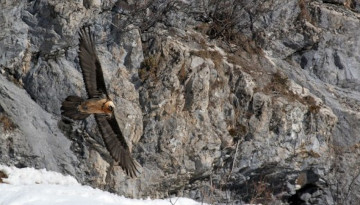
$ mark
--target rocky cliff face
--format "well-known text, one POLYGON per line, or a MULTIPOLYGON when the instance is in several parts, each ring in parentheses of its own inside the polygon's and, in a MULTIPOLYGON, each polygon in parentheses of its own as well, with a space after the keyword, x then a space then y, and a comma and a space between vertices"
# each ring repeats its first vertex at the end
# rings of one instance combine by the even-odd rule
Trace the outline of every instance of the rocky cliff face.
POLYGON ((6 1, 1 2, 0 29, 0 163, 14 166, 43 168, 73 175, 82 183, 130 197, 153 197, 184 196, 208 203, 246 203, 353 204, 359 200, 360 169, 357 160, 359 153, 359 65, 359 1, 310 1, 304 0, 264 1, 137 1, 87 0, 70 2, 46 0, 24 1, 6 1), (93 117, 79 123, 60 118, 60 103, 69 95, 86 96, 78 59, 78 29, 84 25, 91 25, 95 35, 97 49, 109 90, 117 105, 116 111, 120 125, 132 148, 133 154, 142 167, 140 176, 135 179, 128 178, 118 166, 111 166, 112 161, 104 147, 93 117))

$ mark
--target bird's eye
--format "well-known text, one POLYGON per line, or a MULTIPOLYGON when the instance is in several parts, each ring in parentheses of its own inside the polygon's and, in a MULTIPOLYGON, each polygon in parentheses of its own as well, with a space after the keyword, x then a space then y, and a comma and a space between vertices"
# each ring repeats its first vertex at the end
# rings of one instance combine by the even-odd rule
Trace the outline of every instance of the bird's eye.
POLYGON ((108 107, 109 111, 113 111, 113 107, 111 106, 108 107))

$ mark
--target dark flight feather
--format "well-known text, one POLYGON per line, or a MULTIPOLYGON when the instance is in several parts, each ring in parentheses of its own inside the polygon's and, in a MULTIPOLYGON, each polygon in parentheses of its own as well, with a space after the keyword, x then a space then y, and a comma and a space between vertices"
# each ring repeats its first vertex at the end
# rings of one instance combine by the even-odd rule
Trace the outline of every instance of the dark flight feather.
POLYGON ((107 92, 104 78, 103 73, 100 62, 97 56, 95 47, 94 42, 94 36, 90 34, 90 27, 83 27, 80 31, 80 37, 79 54, 80 64, 82 69, 83 77, 89 98, 100 97, 104 93, 108 98, 108 94, 107 92))
POLYGON ((61 107, 62 115, 76 120, 82 120, 87 118, 90 114, 83 113, 78 110, 77 108, 83 101, 83 99, 77 96, 68 96, 63 102, 61 107))
POLYGON ((125 140, 117 122, 114 116, 110 118, 104 115, 96 114, 95 117, 96 120, 101 132, 106 146, 111 155, 119 164, 126 173, 128 175, 131 177, 135 177, 138 171, 137 169, 137 165, 136 161, 132 157, 129 148, 125 140))

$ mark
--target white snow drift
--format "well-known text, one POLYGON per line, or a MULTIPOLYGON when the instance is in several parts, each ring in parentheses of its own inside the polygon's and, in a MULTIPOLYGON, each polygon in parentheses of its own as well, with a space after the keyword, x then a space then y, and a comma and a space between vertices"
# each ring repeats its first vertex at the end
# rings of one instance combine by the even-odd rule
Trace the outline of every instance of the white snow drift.
POLYGON ((94 189, 88 186, 83 186, 76 181, 73 177, 60 174, 55 172, 47 171, 45 169, 39 170, 32 168, 25 168, 21 169, 0 165, 0 171, 4 172, 9 178, 3 178, 3 183, 0 183, 0 205, 73 205, 152 205, 199 205, 200 203, 190 199, 185 198, 159 199, 154 200, 148 199, 143 200, 137 199, 130 199, 97 189, 94 189))

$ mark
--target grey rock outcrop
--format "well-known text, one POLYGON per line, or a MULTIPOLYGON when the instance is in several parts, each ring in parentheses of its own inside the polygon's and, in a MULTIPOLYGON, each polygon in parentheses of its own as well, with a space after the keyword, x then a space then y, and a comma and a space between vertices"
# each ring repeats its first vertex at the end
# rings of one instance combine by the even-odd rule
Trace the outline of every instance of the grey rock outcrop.
POLYGON ((2 120, 7 119, 10 123, 14 123, 13 127, 8 126, 8 128, 2 127, 2 131, 1 140, 1 157, 2 161, 19 167, 30 166, 41 168, 46 167, 51 170, 65 172, 71 174, 75 174, 75 170, 73 166, 78 161, 70 149, 71 143, 59 130, 57 121, 52 115, 45 111, 37 104, 32 100, 25 90, 19 88, 8 80, 6 80, 4 76, 0 76, 1 82, 0 92, 2 97, 1 100, 1 112, 10 114, 8 116, 4 114, 2 120))
POLYGON ((130 197, 156 197, 183 196, 213 204, 269 203, 308 204, 350 204, 359 200, 359 166, 356 160, 359 155, 359 67, 358 10, 356 1, 314 1, 298 0, 276 1, 137 1, 65 1, 37 0, 33 1, 5 1, 0 3, 0 23, 3 28, 0 33, 0 163, 22 167, 29 166, 48 169, 72 175, 82 183, 130 197), (91 25, 95 35, 96 46, 110 94, 117 106, 116 113, 120 126, 132 149, 134 156, 142 167, 139 178, 129 179, 118 166, 112 166, 112 161, 104 146, 93 118, 80 122, 72 122, 60 116, 61 102, 69 95, 86 96, 77 54, 78 37, 76 32, 84 25, 91 25))

